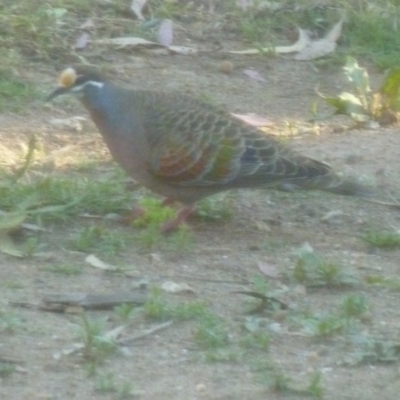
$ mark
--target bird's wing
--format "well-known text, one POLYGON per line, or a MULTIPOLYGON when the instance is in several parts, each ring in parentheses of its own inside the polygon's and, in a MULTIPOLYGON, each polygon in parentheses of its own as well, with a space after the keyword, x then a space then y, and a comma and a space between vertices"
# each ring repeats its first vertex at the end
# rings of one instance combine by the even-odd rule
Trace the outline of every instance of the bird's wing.
POLYGON ((283 183, 293 183, 302 186, 330 173, 330 166, 294 153, 272 136, 264 133, 234 118, 227 113, 202 102, 198 102, 190 98, 170 97, 159 97, 146 105, 146 116, 144 120, 144 131, 148 140, 149 158, 148 168, 152 174, 172 184, 184 186, 206 186, 223 185, 227 187, 265 187, 283 183))

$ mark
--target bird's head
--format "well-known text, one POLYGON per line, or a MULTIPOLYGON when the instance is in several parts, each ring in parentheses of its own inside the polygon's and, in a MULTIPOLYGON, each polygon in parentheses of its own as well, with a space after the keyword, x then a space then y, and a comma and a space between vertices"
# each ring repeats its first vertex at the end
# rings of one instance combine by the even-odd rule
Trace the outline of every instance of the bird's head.
POLYGON ((99 88, 103 87, 104 83, 104 79, 100 77, 100 75, 94 71, 86 69, 80 68, 74 68, 70 67, 65 69, 60 73, 59 78, 59 86, 47 97, 47 101, 51 100, 58 96, 70 93, 78 95, 83 93, 85 87, 89 86, 94 86, 99 88))

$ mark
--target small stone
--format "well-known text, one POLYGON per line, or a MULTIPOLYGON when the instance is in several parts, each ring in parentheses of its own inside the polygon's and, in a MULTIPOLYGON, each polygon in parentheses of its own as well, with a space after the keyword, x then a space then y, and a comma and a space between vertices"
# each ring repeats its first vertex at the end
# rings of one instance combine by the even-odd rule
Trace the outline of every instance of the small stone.
POLYGON ((373 319, 373 316, 371 312, 369 311, 367 311, 360 315, 360 321, 366 324, 371 324, 373 319))
POLYGON ((309 361, 314 362, 318 361, 320 357, 319 353, 316 351, 312 351, 314 352, 309 353, 308 358, 309 361))
POLYGON ((205 384, 204 383, 200 383, 198 384, 197 384, 195 388, 197 392, 205 392, 206 390, 207 389, 205 384))
POLYGON ((274 313, 273 318, 275 321, 280 322, 284 321, 286 319, 287 315, 288 314, 286 310, 279 310, 274 313))
POLYGON ((229 61, 225 60, 226 61, 222 61, 219 66, 219 71, 223 73, 228 75, 232 73, 234 68, 233 64, 229 61))

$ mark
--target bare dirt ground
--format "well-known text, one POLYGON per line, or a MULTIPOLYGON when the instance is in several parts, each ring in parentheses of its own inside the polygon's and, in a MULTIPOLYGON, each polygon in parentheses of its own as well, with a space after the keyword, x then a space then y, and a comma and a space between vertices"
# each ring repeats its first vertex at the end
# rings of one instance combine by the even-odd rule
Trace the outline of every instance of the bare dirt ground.
MULTIPOLYGON (((292 379, 290 386, 305 387, 316 373, 321 373, 325 399, 393 400, 399 397, 400 379, 398 362, 386 362, 378 356, 359 363, 348 362, 353 356, 364 352, 363 342, 398 343, 400 331, 400 292, 387 287, 367 284, 366 279, 372 275, 396 281, 400 271, 400 250, 371 249, 360 237, 372 228, 381 231, 399 231, 400 211, 357 199, 321 193, 284 193, 261 191, 238 191, 231 197, 232 218, 217 222, 195 220, 189 223, 194 242, 182 251, 158 248, 147 251, 135 240, 139 228, 122 226, 116 222, 89 221, 79 218, 55 224, 45 224, 46 232, 35 233, 44 250, 52 255, 46 260, 35 257, 19 259, 0 254, 0 311, 18 316, 21 324, 11 332, 0 330, 0 361, 17 367, 9 376, 0 376, 0 399, 116 399, 122 393, 98 389, 100 377, 111 373, 117 387, 130 383, 136 397, 142 399, 260 399, 305 398, 299 393, 288 394, 269 385, 265 378, 276 377, 276 371, 292 379), (75 325, 82 322, 76 313, 56 313, 14 306, 13 302, 39 303, 45 294, 70 292, 111 293, 133 290, 135 282, 144 279, 153 287, 168 281, 189 284, 194 294, 164 294, 167 302, 204 301, 212 312, 224 319, 228 332, 228 343, 222 349, 202 348, 195 340, 197 320, 176 321, 169 327, 122 346, 99 362, 95 377, 88 374, 88 363, 79 351, 68 354, 62 353, 78 342, 75 325), (112 273, 94 268, 83 262, 87 254, 69 251, 65 246, 66 241, 89 224, 100 224, 109 230, 131 235, 131 240, 113 261, 123 272, 112 273), (352 294, 364 295, 369 308, 368 314, 351 333, 341 332, 322 339, 307 333, 291 317, 308 312, 318 314, 336 309, 345 297, 352 294), (297 261, 296 251, 306 242, 324 259, 339 263, 360 281, 352 288, 332 287, 308 288, 289 279, 297 261), (259 275, 291 309, 280 312, 264 310, 257 314, 247 314, 249 299, 234 292, 255 290, 252 282, 259 275), (271 335, 269 349, 241 348, 240 341, 246 334, 245 323, 250 316, 258 320, 261 332, 271 335), (74 275, 56 274, 47 268, 55 263, 82 267, 82 273, 74 275), (259 265, 270 265, 276 275, 269 277, 260 274, 259 265), (209 359, 213 352, 218 360, 209 359)), ((208 96, 232 112, 255 113, 267 116, 278 130, 293 133, 286 141, 299 151, 373 182, 387 192, 400 193, 400 139, 398 128, 383 128, 372 131, 331 129, 344 121, 328 121, 317 129, 305 129, 311 103, 316 99, 314 89, 319 82, 328 93, 338 93, 345 85, 342 71, 336 67, 318 69, 309 63, 284 59, 229 57, 235 68, 229 76, 218 71, 221 59, 213 54, 150 57, 136 54, 114 54, 115 81, 136 87, 179 91, 208 96), (254 67, 267 81, 257 82, 245 76, 241 70, 254 67)), ((75 101, 49 105, 36 103, 23 115, 0 115, 1 145, 14 151, 34 132, 48 155, 74 144, 48 168, 50 174, 67 174, 75 159, 94 159, 98 165, 93 176, 100 180, 104 168, 110 168, 111 162, 106 149, 90 121, 85 122, 83 132, 76 132, 50 125, 51 118, 86 114, 75 101)), ((44 65, 26 71, 45 93, 53 89, 57 75, 44 65)), ((123 335, 136 335, 162 323, 138 315, 125 329, 123 335)), ((89 318, 107 317, 108 330, 121 325, 114 311, 87 311, 89 318)))

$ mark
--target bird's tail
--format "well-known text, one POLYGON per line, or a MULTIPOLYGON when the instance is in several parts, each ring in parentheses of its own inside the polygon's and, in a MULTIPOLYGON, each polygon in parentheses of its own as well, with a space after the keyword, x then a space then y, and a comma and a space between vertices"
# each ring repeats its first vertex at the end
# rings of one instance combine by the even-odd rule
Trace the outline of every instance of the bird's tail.
POLYGON ((328 165, 312 159, 308 159, 306 163, 306 179, 299 185, 304 189, 321 190, 341 195, 354 196, 369 198, 377 196, 378 194, 376 189, 366 184, 362 183, 354 177, 346 176, 342 176, 341 174, 337 173, 328 165))
POLYGON ((353 178, 343 177, 336 175, 324 177, 327 179, 322 179, 318 188, 322 190, 341 195, 355 196, 367 198, 375 197, 377 194, 376 189, 359 182, 353 178))

